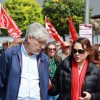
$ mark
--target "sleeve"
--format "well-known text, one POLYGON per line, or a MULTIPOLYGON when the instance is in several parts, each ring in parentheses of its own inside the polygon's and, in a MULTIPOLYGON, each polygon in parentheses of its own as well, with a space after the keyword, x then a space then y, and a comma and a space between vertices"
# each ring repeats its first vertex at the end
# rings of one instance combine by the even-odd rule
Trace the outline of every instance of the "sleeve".
POLYGON ((96 89, 95 93, 91 93, 91 100, 100 100, 100 68, 97 69, 99 70, 97 76, 98 77, 97 80, 96 85, 96 89))
POLYGON ((54 77, 52 81, 52 89, 51 87, 48 91, 48 95, 53 96, 54 96, 60 93, 60 67, 58 67, 55 73, 54 77))
POLYGON ((7 70, 8 63, 7 62, 7 57, 5 56, 5 52, 3 52, 0 57, 0 98, 6 85, 7 77, 7 75, 8 71, 7 73, 8 68, 7 70))

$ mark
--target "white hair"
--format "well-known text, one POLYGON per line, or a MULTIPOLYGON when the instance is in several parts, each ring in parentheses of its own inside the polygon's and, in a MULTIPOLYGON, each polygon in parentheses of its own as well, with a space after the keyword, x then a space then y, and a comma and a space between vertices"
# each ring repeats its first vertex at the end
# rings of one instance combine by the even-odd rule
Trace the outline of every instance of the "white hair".
POLYGON ((32 36, 36 38, 42 38, 42 39, 47 41, 49 38, 49 33, 47 31, 40 23, 36 22, 34 23, 29 25, 29 26, 26 32, 25 36, 25 40, 29 39, 28 38, 28 36, 32 36))

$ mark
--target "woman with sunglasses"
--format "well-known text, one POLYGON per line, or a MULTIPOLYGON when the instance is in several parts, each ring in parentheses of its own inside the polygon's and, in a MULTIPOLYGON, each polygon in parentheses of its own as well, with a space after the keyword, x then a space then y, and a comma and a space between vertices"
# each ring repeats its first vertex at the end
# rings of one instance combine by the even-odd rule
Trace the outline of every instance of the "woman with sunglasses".
MULTIPOLYGON (((49 71, 49 75, 50 81, 52 81, 56 70, 58 66, 59 66, 61 61, 63 60, 61 58, 58 54, 57 56, 57 51, 56 42, 51 42, 47 43, 47 44, 45 48, 45 52, 50 59, 49 62, 50 60, 49 71)), ((48 100, 56 100, 56 99, 58 96, 59 95, 55 96, 48 96, 48 100)))
POLYGON ((63 60, 61 64, 58 68, 55 73, 53 82, 50 84, 49 85, 49 95, 57 95, 59 92, 59 96, 57 100, 100 100, 100 69, 93 64, 90 60, 91 56, 91 46, 90 42, 87 38, 83 38, 81 37, 79 38, 73 42, 72 46, 71 55, 67 57, 63 60))

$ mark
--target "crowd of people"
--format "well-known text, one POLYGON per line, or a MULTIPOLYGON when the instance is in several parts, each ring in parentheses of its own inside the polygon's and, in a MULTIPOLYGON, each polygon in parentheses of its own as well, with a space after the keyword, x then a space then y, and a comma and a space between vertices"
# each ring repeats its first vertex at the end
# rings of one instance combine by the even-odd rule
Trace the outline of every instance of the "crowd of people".
POLYGON ((9 48, 13 46, 15 46, 22 43, 23 41, 23 39, 21 38, 14 38, 14 40, 12 42, 8 40, 3 41, 1 44, 2 48, 0 50, 0 56, 2 52, 9 48))
POLYGON ((47 41, 50 40, 49 34, 45 28, 39 23, 35 22, 36 23, 31 24, 28 28, 25 35, 25 39, 23 41, 21 38, 17 38, 11 43, 8 42, 10 41, 4 41, 2 45, 3 45, 3 49, 0 56, 0 100, 99 100, 100 98, 100 44, 91 44, 88 38, 80 37, 71 44, 70 43, 65 41, 63 46, 55 40, 51 41, 47 41))

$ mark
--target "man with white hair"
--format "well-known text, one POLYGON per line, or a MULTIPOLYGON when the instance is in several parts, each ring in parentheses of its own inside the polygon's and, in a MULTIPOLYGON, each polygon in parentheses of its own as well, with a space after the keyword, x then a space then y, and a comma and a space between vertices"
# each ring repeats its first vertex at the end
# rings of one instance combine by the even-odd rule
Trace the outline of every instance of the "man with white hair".
POLYGON ((36 22, 37 23, 30 24, 27 31, 26 32, 25 39, 23 43, 19 45, 12 47, 8 49, 4 52, 2 53, 1 58, 2 58, 0 62, 0 100, 47 100, 48 86, 49 74, 48 69, 49 65, 49 61, 48 57, 41 51, 45 48, 46 42, 49 38, 49 35, 45 28, 40 24, 36 22))

